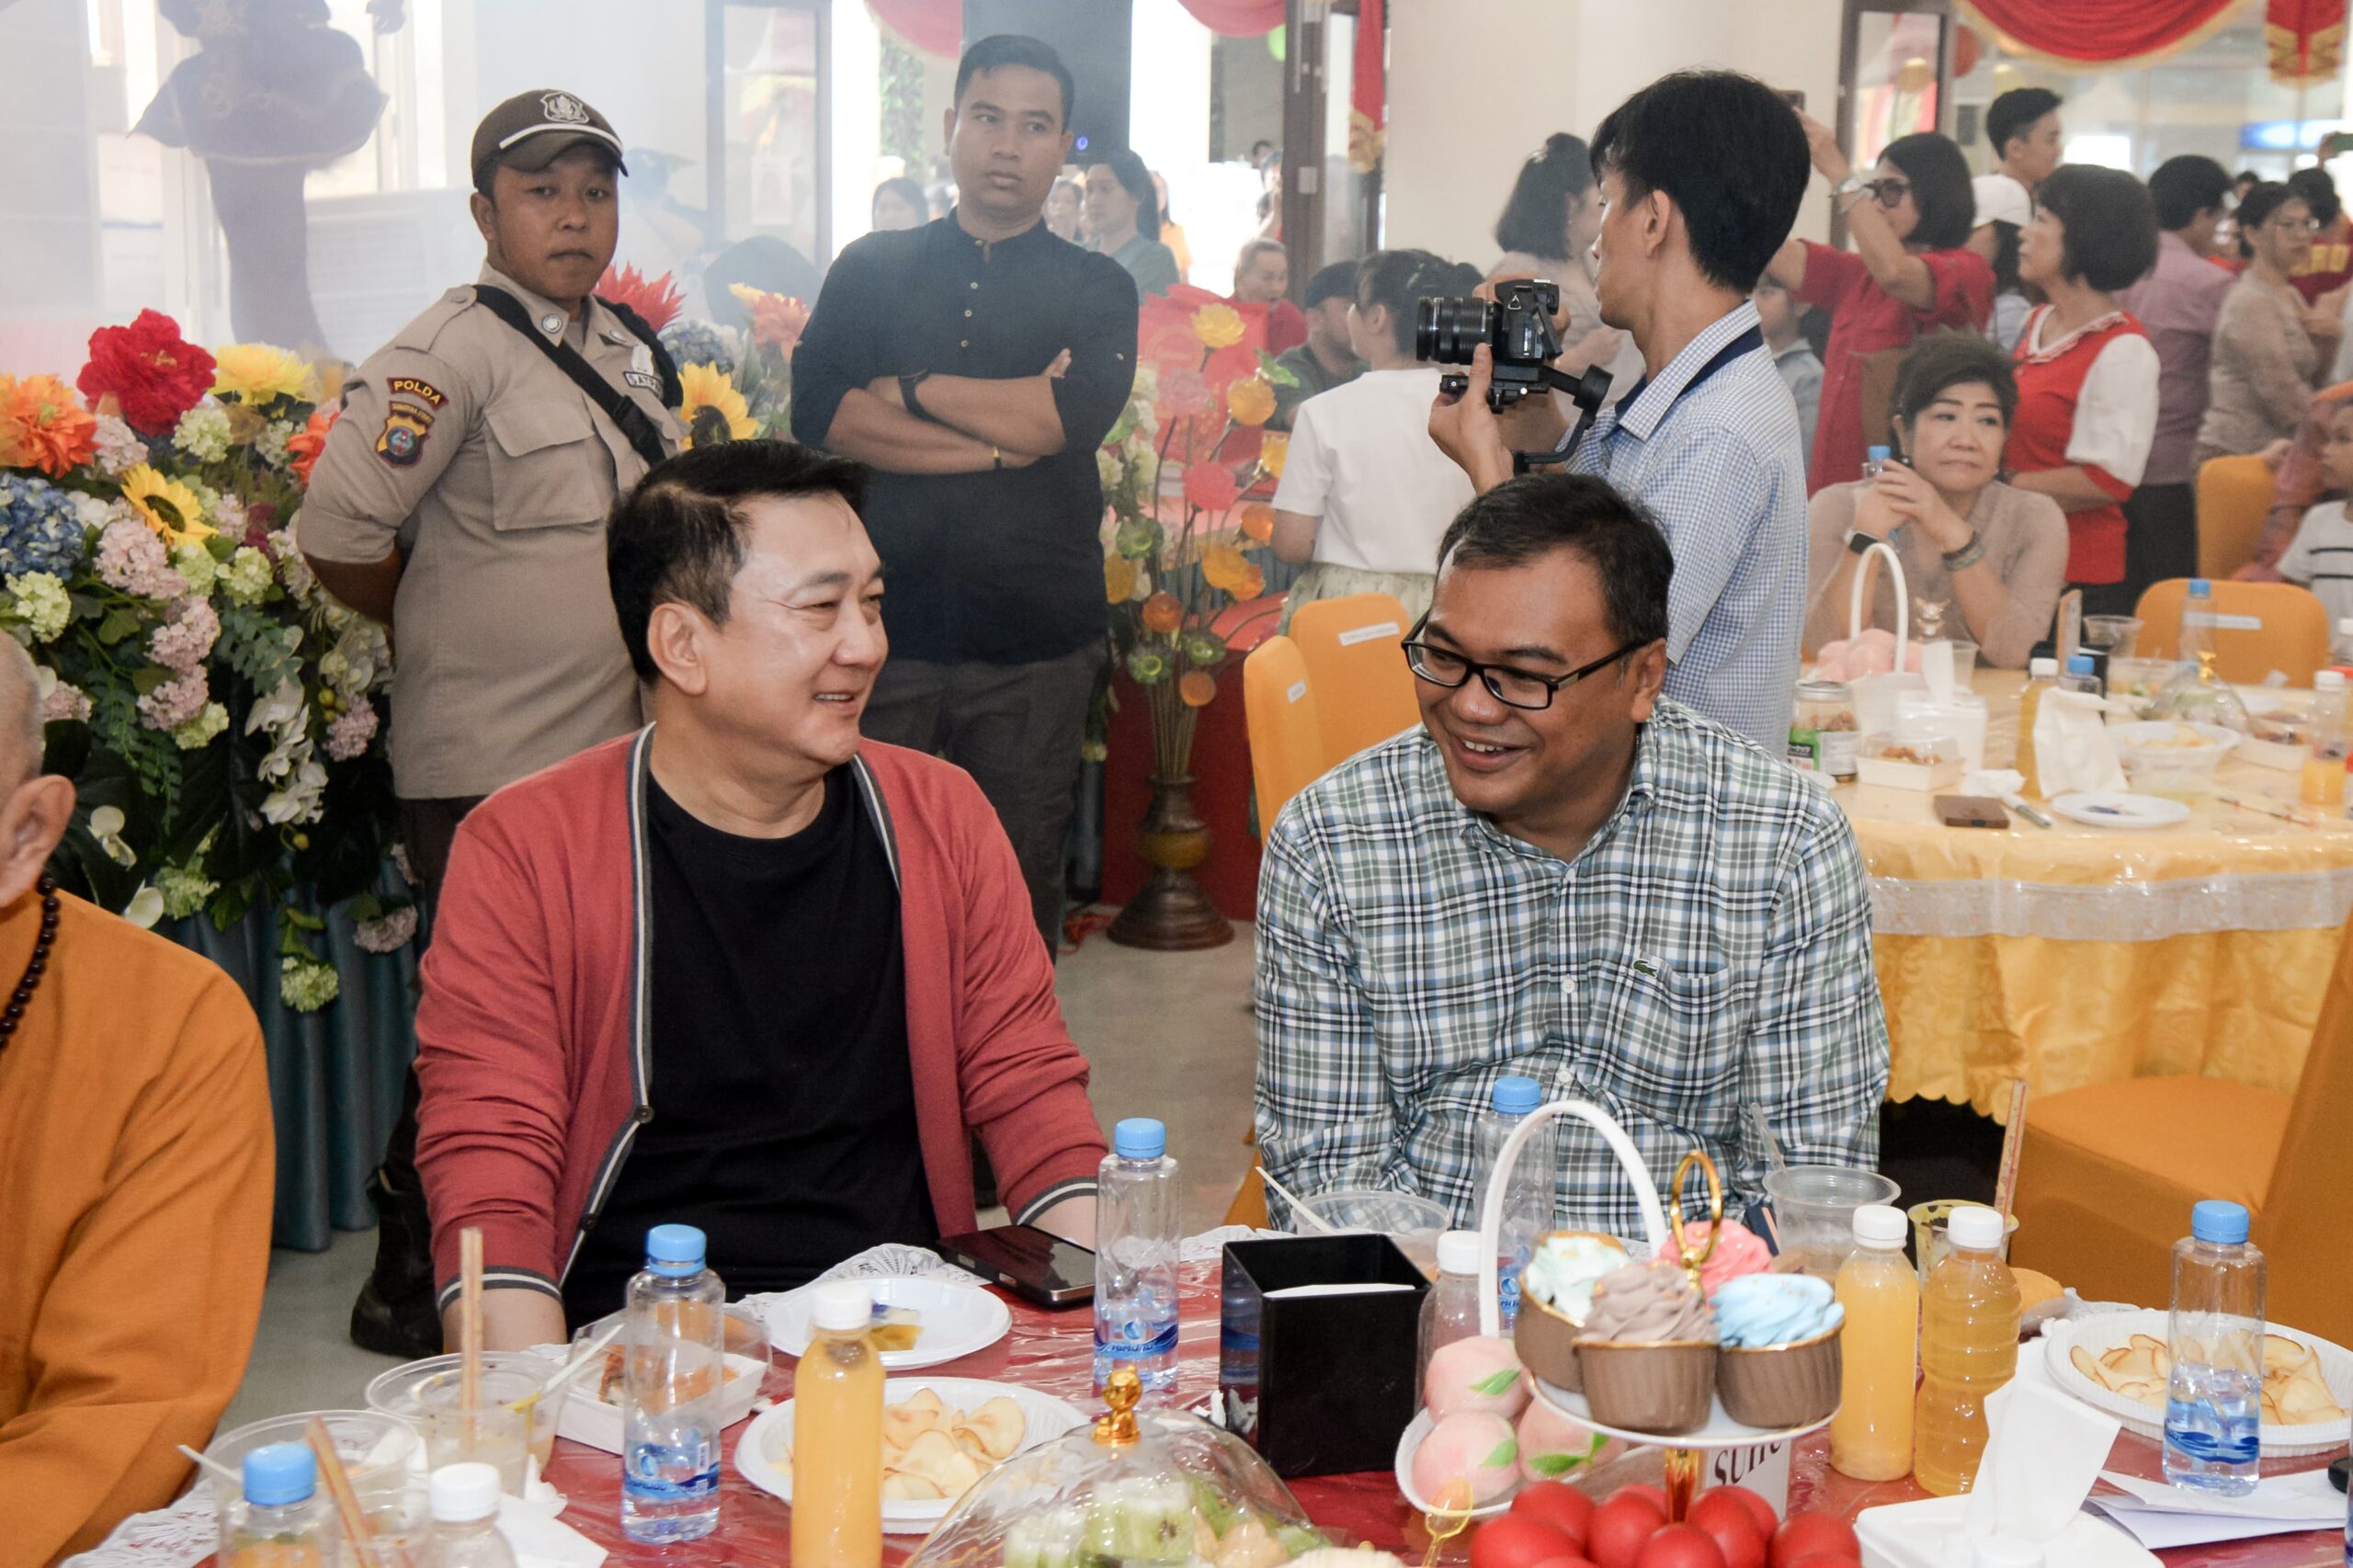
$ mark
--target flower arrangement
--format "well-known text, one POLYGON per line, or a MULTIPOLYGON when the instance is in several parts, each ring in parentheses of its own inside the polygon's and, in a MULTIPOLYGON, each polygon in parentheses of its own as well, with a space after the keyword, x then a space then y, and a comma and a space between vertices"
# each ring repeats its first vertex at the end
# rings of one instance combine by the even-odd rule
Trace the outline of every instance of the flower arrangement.
POLYGON ((392 800, 377 698, 391 676, 383 631, 324 595, 295 547, 292 524, 334 413, 317 406, 318 377, 300 358, 266 345, 235 345, 213 354, 185 341, 171 318, 149 310, 129 325, 97 331, 73 392, 59 378, 0 379, 0 628, 33 653, 46 724, 46 767, 75 780, 78 810, 54 862, 63 884, 143 925, 202 914, 224 929, 258 906, 279 917, 279 996, 292 1009, 310 1011, 335 998, 337 975, 313 944, 324 924, 297 900, 331 903, 363 893, 363 930, 380 940, 414 932, 415 912, 372 892, 392 835, 392 800))
POLYGON ((649 281, 634 265, 616 270, 609 263, 595 292, 607 302, 627 307, 642 319, 657 335, 676 317, 684 301, 669 272, 649 281))
POLYGON ((1270 539, 1274 514, 1267 506, 1244 502, 1245 488, 1279 474, 1289 438, 1278 433, 1262 435, 1256 458, 1236 463, 1226 453, 1244 431, 1256 436, 1275 408, 1274 385, 1296 383, 1269 356, 1239 349, 1246 328, 1238 312, 1221 301, 1193 311, 1185 352, 1172 356, 1165 346, 1140 369, 1129 406, 1107 437, 1097 459, 1107 499, 1105 572, 1115 652, 1129 676, 1144 688, 1153 721, 1155 776, 1174 779, 1188 772, 1197 712, 1216 696, 1214 672, 1227 658, 1226 640, 1215 625, 1226 608, 1265 594, 1264 572, 1248 555, 1270 539))
POLYGON ((673 321, 660 332, 662 342, 679 366, 684 395, 680 416, 688 428, 688 444, 762 437, 790 438, 791 356, 812 312, 801 300, 737 283, 729 290, 749 316, 748 332, 694 319, 673 321))

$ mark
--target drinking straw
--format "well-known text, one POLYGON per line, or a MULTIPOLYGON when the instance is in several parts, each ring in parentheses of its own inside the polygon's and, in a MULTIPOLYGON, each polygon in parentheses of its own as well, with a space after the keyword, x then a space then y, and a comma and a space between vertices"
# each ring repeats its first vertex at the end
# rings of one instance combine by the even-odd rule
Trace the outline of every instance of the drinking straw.
POLYGON ((536 1391, 510 1403, 510 1408, 525 1412, 536 1402, 544 1399, 599 1358, 600 1355, 620 1334, 626 1326, 626 1323, 617 1323, 583 1346, 575 1355, 536 1391))
POLYGON ((1259 1166, 1257 1170, 1267 1187, 1281 1198, 1291 1209, 1296 1217, 1303 1219, 1318 1232, 1331 1233, 1336 1228, 1313 1212, 1298 1197, 1259 1166))
POLYGON ((460 1409, 464 1414, 467 1453, 472 1454, 475 1446, 475 1415, 480 1407, 481 1392, 483 1240, 479 1228, 468 1227, 460 1233, 461 1285, 460 1323, 460 1409))
POLYGON ((177 1451, 199 1466, 242 1491, 243 1482, 240 1471, 211 1459, 185 1444, 175 1445, 177 1451))
POLYGON ((1995 1207, 2006 1221, 2012 1213, 2027 1112, 2029 1086, 2025 1079, 2013 1081, 2009 1109, 1998 1169, 1995 1207))

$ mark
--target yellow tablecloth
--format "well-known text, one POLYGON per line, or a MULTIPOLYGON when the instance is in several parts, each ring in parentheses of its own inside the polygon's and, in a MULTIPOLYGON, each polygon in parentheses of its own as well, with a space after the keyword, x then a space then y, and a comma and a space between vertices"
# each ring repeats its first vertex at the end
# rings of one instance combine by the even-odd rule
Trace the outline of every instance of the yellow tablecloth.
MULTIPOLYGON (((2207 1074, 2292 1093, 2353 903, 2353 824, 2339 816, 2308 828, 2211 801, 2197 805, 2189 821, 2164 830, 2113 831, 2056 820, 2049 832, 2017 820, 2008 830, 1949 829, 1937 821, 1927 793, 1847 785, 1834 792, 1854 825, 1872 882, 1876 960, 1892 1040, 1891 1099, 1931 1096, 2004 1115, 2012 1081, 2023 1077, 2037 1094, 2143 1075, 2207 1074)), ((1989 701, 1988 766, 2006 767, 2017 749, 2018 674, 1982 672, 1975 687, 1989 701)), ((2217 783, 2242 795, 2295 801, 2298 776, 2226 759, 2217 783)))

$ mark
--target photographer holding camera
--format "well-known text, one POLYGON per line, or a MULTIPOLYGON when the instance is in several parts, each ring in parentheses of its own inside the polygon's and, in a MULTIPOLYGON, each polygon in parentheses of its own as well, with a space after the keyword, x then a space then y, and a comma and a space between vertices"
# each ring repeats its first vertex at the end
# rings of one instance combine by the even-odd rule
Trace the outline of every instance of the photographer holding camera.
MULTIPOLYGON (((1660 368, 1600 413, 1587 437, 1552 458, 1607 479, 1654 515, 1674 552, 1665 692, 1776 753, 1784 745, 1803 612, 1806 503, 1804 461, 1796 411, 1764 342, 1749 294, 1791 228, 1809 177, 1809 144, 1790 105, 1764 84, 1733 72, 1672 74, 1633 96, 1602 122, 1592 146, 1605 202, 1596 281, 1603 321, 1631 333, 1646 365, 1660 368)), ((1497 369, 1493 347, 1474 351, 1464 392, 1441 395, 1430 412, 1429 434, 1483 494, 1513 474, 1513 447, 1487 396, 1497 369)), ((1563 426, 1554 399, 1529 397, 1516 419, 1539 422, 1553 442, 1563 426)))

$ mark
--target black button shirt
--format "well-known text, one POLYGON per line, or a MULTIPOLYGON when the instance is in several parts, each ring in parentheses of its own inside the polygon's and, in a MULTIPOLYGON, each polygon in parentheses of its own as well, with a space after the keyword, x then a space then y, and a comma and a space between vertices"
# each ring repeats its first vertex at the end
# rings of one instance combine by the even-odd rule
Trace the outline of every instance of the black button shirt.
POLYGON ((1073 361, 1053 390, 1067 441, 1063 451, 1024 468, 952 475, 875 473, 862 515, 889 578, 884 615, 893 657, 943 663, 1022 664, 1062 657, 1102 637, 1107 624, 1099 529, 1104 507, 1095 451, 1124 408, 1133 384, 1139 311, 1133 283, 1117 263, 1057 238, 1042 224, 983 248, 951 215, 915 230, 870 234, 847 246, 833 265, 793 359, 792 434, 803 443, 822 446, 844 395, 881 377, 922 372, 990 379, 1037 377, 1066 347, 1073 361))
POLYGON ((730 1294, 795 1288, 845 1257, 884 1241, 923 1244, 938 1236, 919 1144, 905 1016, 899 897, 885 848, 846 767, 829 774, 820 815, 803 831, 775 841, 732 835, 698 821, 648 779, 652 936, 649 1096, 653 1111, 563 1285, 568 1319, 576 1326, 621 1307, 626 1280, 642 1267, 646 1230, 673 1221, 700 1227, 730 1294))

